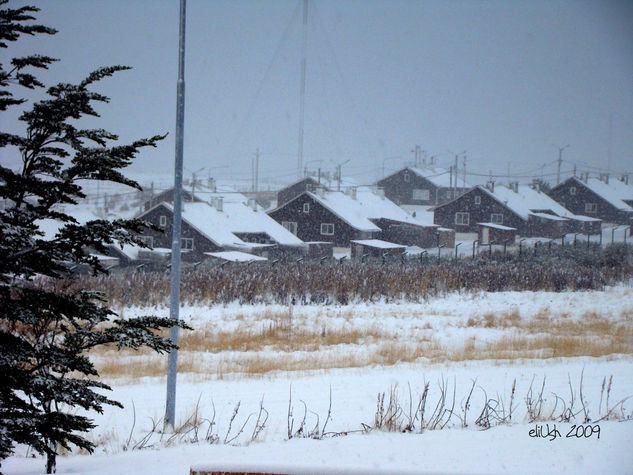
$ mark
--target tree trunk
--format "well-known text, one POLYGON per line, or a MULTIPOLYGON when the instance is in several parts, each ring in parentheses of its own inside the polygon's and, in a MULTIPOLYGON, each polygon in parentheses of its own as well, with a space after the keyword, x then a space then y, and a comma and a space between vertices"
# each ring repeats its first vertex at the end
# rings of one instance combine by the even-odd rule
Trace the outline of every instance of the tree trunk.
POLYGON ((54 452, 49 452, 48 454, 47 452, 46 473, 48 474, 55 473, 56 471, 56 453, 54 452))

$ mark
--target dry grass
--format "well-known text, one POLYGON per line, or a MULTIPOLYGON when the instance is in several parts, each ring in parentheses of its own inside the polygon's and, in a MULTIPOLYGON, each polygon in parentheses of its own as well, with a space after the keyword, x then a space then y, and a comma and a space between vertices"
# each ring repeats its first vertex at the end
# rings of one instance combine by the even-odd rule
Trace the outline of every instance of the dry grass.
MULTIPOLYGON (((428 331, 415 330, 403 337, 394 334, 389 325, 381 328, 379 318, 374 325, 355 326, 353 310, 337 313, 328 310, 309 321, 303 315, 293 315, 287 311, 268 312, 242 317, 233 331, 216 331, 211 323, 197 330, 180 332, 179 372, 214 377, 235 374, 260 375, 275 371, 305 371, 360 367, 376 365, 388 366, 403 362, 412 362, 422 358, 431 362, 591 356, 600 357, 615 354, 633 354, 633 312, 625 309, 616 317, 590 312, 575 318, 542 310, 530 318, 523 318, 517 309, 502 313, 487 313, 480 317, 470 317, 462 327, 464 338, 463 344, 447 346, 429 336, 432 325, 426 321, 421 328, 428 331), (501 336, 492 341, 479 341, 472 334, 470 329, 483 328, 503 330, 501 336), (328 328, 331 318, 344 319, 343 326, 328 328)), ((166 375, 166 357, 152 354, 145 350, 137 352, 126 350, 118 352, 112 347, 99 350, 97 368, 103 377, 134 379, 146 376, 158 377, 166 375)))

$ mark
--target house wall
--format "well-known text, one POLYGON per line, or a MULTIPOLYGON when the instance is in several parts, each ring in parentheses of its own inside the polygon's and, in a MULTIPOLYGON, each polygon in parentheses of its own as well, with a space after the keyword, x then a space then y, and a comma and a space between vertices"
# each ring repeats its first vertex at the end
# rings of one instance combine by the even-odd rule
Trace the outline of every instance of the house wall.
MULTIPOLYGON (((172 248, 172 226, 173 216, 171 210, 162 205, 160 205, 140 216, 139 218, 150 222, 160 227, 160 216, 166 216, 167 220, 167 224, 164 228, 164 232, 146 229, 143 235, 152 236, 154 243, 154 247, 168 248, 172 248)), ((211 241, 193 227, 187 222, 184 219, 181 224, 181 238, 194 238, 193 251, 182 253, 182 259, 189 262, 198 261, 205 258, 204 252, 215 252, 223 249, 211 241)))
POLYGON ((447 228, 451 228, 460 233, 474 233, 478 232, 477 222, 490 222, 492 214, 503 214, 503 223, 498 223, 510 227, 514 227, 520 235, 526 235, 527 229, 527 223, 517 215, 497 201, 484 191, 478 188, 473 188, 455 200, 439 206, 434 209, 434 223, 447 228), (461 224, 456 224, 455 217, 458 212, 469 213, 469 222, 467 225, 461 224), (476 196, 480 198, 480 204, 475 203, 476 196))
POLYGON ((585 186, 582 181, 575 179, 569 179, 555 187, 548 193, 550 197, 575 214, 598 218, 605 222, 621 224, 630 224, 633 217, 633 213, 628 213, 620 210, 601 197, 585 186), (596 203, 597 209, 595 213, 586 212, 585 203, 596 203), (570 192, 572 187, 575 188, 575 193, 570 192))
MULTIPOLYGON (((377 182, 377 186, 383 188, 387 198, 399 205, 437 205, 448 201, 453 198, 452 191, 449 187, 438 187, 430 181, 407 169, 404 169, 377 182), (414 189, 429 190, 429 199, 425 200, 413 199, 413 191, 414 189)), ((467 188, 456 187, 457 195, 467 191, 467 188)))
POLYGON ((372 237, 374 233, 364 233, 351 226, 341 219, 335 214, 310 197, 306 192, 295 199, 268 213, 276 221, 281 224, 284 221, 297 222, 297 237, 304 241, 323 241, 332 242, 335 247, 349 247, 351 239, 368 239, 372 237), (334 223, 334 235, 322 235, 320 231, 321 223, 334 223), (309 212, 305 214, 304 209, 304 203, 309 203, 309 212))
POLYGON ((300 181, 278 191, 277 196, 277 205, 280 206, 290 201, 302 193, 306 191, 313 191, 318 182, 310 177, 308 177, 300 181))
MULTIPOLYGON (((173 203, 174 199, 174 192, 173 187, 152 197, 152 199, 144 203, 144 211, 147 211, 158 204, 164 202, 173 203)), ((183 189, 183 194, 182 196, 183 202, 190 202, 194 201, 199 202, 203 200, 196 198, 188 191, 183 189)))

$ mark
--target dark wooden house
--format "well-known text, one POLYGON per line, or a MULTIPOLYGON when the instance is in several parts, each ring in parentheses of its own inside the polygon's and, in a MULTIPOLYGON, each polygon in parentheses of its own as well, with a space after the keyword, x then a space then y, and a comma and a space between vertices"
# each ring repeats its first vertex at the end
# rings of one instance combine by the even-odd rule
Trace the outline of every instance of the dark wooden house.
POLYGON ((458 233, 478 233, 478 223, 492 223, 514 228, 520 236, 534 236, 554 238, 570 232, 579 232, 594 233, 600 231, 600 220, 584 216, 575 215, 545 194, 526 185, 513 184, 506 186, 494 186, 492 183, 489 187, 477 186, 455 199, 434 208, 434 223, 446 227, 453 227, 458 233))
POLYGON ((468 190, 470 186, 465 184, 450 170, 435 167, 427 168, 406 167, 378 181, 376 186, 383 189, 386 197, 400 206, 434 206, 448 201, 468 190))
POLYGON ((620 224, 633 224, 633 187, 625 183, 603 175, 602 180, 594 177, 572 177, 564 181, 550 190, 549 195, 563 206, 574 213, 598 218, 605 222, 620 224))
POLYGON ((319 185, 318 181, 311 177, 306 177, 289 185, 277 192, 277 206, 280 206, 290 201, 305 191, 315 191, 319 185))
MULTIPOLYGON (((304 241, 330 241, 337 247, 349 247, 352 240, 378 239, 408 246, 431 247, 436 246, 438 241, 438 226, 431 224, 426 225, 417 221, 391 201, 366 189, 351 188, 345 192, 326 191, 321 188, 314 192, 304 192, 290 201, 269 212, 270 216, 304 241)), ((449 234, 445 233, 444 238, 449 234)))

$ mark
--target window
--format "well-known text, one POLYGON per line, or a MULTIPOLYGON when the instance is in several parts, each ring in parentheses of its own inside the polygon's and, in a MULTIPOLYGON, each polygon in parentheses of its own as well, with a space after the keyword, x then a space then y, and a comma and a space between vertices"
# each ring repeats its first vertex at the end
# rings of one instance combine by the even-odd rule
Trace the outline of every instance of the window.
POLYGON ((576 187, 573 186, 569 188, 569 194, 572 195, 576 195, 576 187))
POLYGON ((491 216, 490 220, 492 223, 499 224, 503 224, 503 214, 496 213, 492 213, 491 216))
POLYGON ((597 204, 595 203, 585 203, 585 212, 588 213, 597 213, 597 204))
POLYGON ((303 212, 305 213, 309 213, 310 207, 310 203, 304 203, 303 206, 303 212))
POLYGON ((469 223, 469 213, 467 212, 457 212, 455 215, 455 224, 458 225, 468 225, 469 223))
POLYGON ((138 236, 143 243, 150 247, 153 247, 153 237, 151 236, 146 236, 140 235, 142 236, 138 236))
POLYGON ((323 235, 333 235, 334 233, 334 224, 332 223, 321 223, 320 230, 320 234, 323 235))
POLYGON ((415 200, 421 200, 428 201, 430 198, 430 190, 426 189, 413 189, 412 192, 412 199, 415 200))
POLYGON ((292 234, 297 235, 297 222, 293 222, 283 221, 281 223, 283 227, 292 233, 292 234))
POLYGON ((159 218, 159 223, 160 227, 161 227, 165 228, 167 224, 167 218, 165 215, 161 215, 159 218))
POLYGON ((181 238, 181 250, 193 250, 194 246, 194 239, 192 238, 181 238))
POLYGON ((409 182, 410 180, 410 176, 408 172, 406 171, 405 171, 403 176, 404 182, 409 182))
POLYGON ((481 196, 478 196, 478 195, 474 197, 474 204, 476 205, 480 205, 481 203, 481 196))

